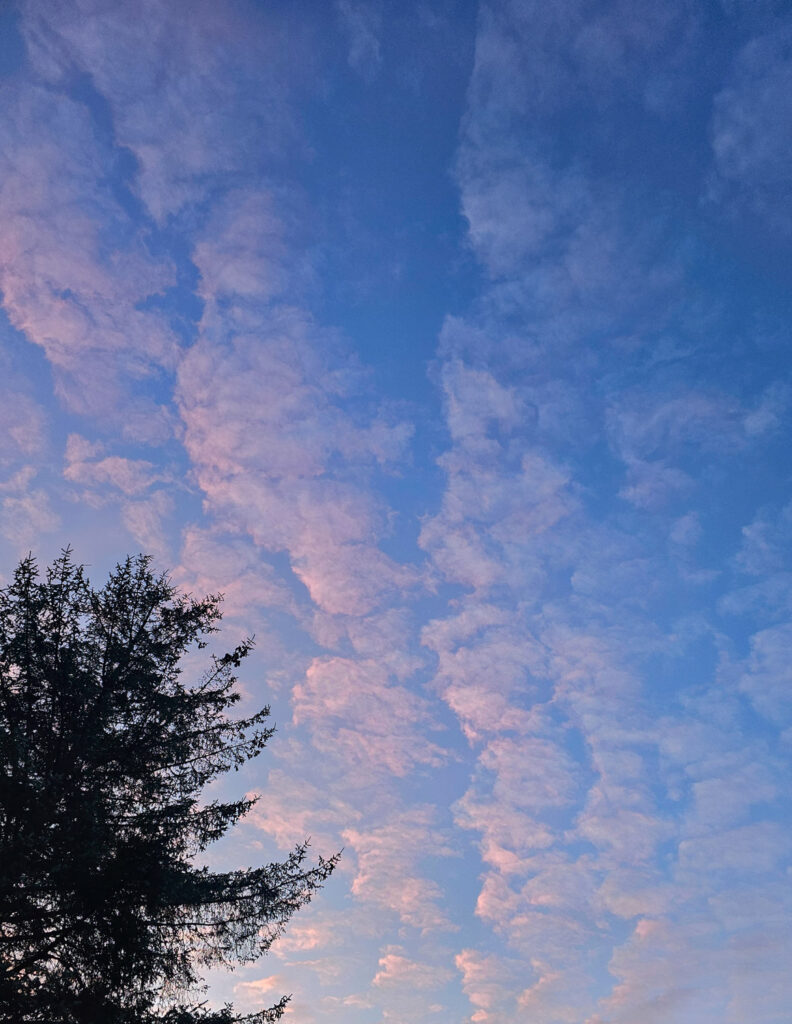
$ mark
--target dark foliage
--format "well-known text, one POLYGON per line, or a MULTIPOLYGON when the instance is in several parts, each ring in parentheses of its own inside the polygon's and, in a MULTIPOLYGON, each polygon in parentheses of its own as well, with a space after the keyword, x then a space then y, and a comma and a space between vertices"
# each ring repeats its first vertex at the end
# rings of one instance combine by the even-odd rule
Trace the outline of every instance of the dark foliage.
POLYGON ((284 862, 219 873, 196 865, 196 857, 248 812, 253 800, 200 802, 205 784, 257 755, 271 734, 267 707, 249 718, 233 719, 228 713, 239 698, 233 673, 250 649, 248 642, 213 663, 204 678, 190 686, 182 680, 178 662, 191 645, 203 646, 219 620, 218 598, 195 600, 176 592, 166 577, 153 574, 148 558, 127 559, 100 590, 93 590, 68 551, 40 579, 32 557, 23 561, 0 598, 0 1020, 19 1024, 154 1024, 225 1024, 244 1019, 260 1024, 280 1018, 286 1002, 248 1017, 236 1016, 231 1007, 212 1012, 200 998, 200 968, 254 959, 267 949, 291 915, 308 901, 334 868, 334 859, 306 867, 306 846, 297 847, 284 862))

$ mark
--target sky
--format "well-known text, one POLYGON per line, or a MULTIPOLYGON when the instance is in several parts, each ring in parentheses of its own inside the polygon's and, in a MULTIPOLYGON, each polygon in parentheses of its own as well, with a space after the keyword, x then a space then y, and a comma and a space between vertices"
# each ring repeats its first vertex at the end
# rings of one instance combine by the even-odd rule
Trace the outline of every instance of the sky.
MULTIPOLYGON (((224 645, 255 632, 257 649, 241 676, 246 710, 269 701, 279 729, 263 755, 226 786, 263 794, 251 816, 213 853, 217 863, 262 864, 310 835, 315 855, 344 850, 339 870, 262 961, 211 977, 210 997, 251 1011, 291 991, 290 1024, 783 1024, 792 998, 792 823, 789 780, 792 743, 792 511, 790 315, 792 304, 792 10, 787 2, 746 0, 5 0, 0 22, 0 580, 31 549, 43 566, 68 543, 97 584, 126 553, 147 552, 186 591, 224 593, 224 645)), ((199 677, 202 657, 191 654, 184 672, 199 677)))

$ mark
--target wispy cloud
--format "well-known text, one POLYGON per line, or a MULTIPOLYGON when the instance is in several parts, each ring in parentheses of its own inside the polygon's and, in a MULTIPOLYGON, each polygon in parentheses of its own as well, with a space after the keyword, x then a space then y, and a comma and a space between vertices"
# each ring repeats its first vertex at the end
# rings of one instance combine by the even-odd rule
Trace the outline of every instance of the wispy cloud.
POLYGON ((347 36, 349 49, 348 56, 349 65, 366 79, 373 77, 382 61, 380 37, 382 29, 382 20, 381 11, 376 3, 362 3, 355 0, 337 0, 336 7, 342 25, 347 36))
POLYGON ((789 54, 792 25, 788 20, 785 24, 774 25, 772 31, 750 40, 736 57, 729 81, 714 99, 711 138, 716 174, 711 186, 711 197, 718 200, 726 216, 759 216, 766 232, 788 234, 792 228, 787 199, 788 166, 792 150, 792 138, 787 128, 791 116, 792 64, 789 54))

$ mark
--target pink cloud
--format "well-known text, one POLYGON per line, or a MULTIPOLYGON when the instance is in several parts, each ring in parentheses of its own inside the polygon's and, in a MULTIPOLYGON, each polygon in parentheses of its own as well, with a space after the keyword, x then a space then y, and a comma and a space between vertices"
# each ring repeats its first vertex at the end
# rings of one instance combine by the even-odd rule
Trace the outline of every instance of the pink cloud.
POLYGON ((666 880, 662 872, 650 866, 617 868, 609 870, 597 891, 596 900, 609 912, 621 918, 629 920, 640 915, 660 916, 668 911, 673 901, 680 898, 680 892, 666 880))
POLYGON ((686 1022, 709 1018, 726 1019, 722 980, 706 949, 706 930, 699 928, 677 927, 665 920, 642 919, 638 921, 630 939, 614 952, 609 969, 619 980, 610 996, 601 1002, 604 1016, 593 1016, 587 1024, 601 1024, 605 1021, 623 1024, 639 1019, 650 1024, 664 1024, 670 1019, 686 1022))
POLYGON ((432 963, 420 962, 409 958, 400 947, 391 947, 385 951, 378 961, 378 970, 371 983, 378 987, 397 986, 409 989, 411 988, 426 989, 441 987, 452 977, 452 971, 432 963))
POLYGON ((734 871, 751 875, 761 875, 775 870, 789 855, 792 848, 792 842, 778 822, 762 821, 723 831, 711 836, 687 839, 681 842, 679 848, 680 871, 683 878, 689 872, 713 878, 717 872, 734 871))
POLYGON ((566 491, 568 475, 537 450, 523 451, 518 461, 509 453, 505 440, 498 440, 499 433, 506 437, 522 424, 521 400, 514 390, 501 386, 492 374, 455 361, 449 363, 443 380, 449 429, 455 444, 438 460, 448 479, 440 513, 424 522, 418 542, 431 556, 435 565, 447 579, 483 592, 497 584, 510 583, 536 571, 532 546, 534 540, 569 513, 574 504, 566 491))
POLYGON ((344 839, 354 852, 358 865, 351 892, 359 899, 396 914, 402 922, 423 932, 454 930, 443 908, 443 890, 437 882, 420 874, 420 864, 427 857, 440 857, 453 855, 444 834, 433 825, 434 812, 431 808, 417 806, 405 811, 391 813, 389 824, 376 827, 345 829, 344 839))
POLYGON ((11 323, 44 350, 54 370, 57 390, 69 407, 78 413, 119 419, 121 407, 126 434, 143 439, 160 438, 170 430, 169 416, 144 397, 132 397, 127 393, 133 383, 174 367, 179 346, 159 315, 138 308, 141 302, 169 285, 174 277, 169 265, 148 255, 127 214, 102 179, 111 155, 97 139, 87 107, 63 95, 30 82, 6 91, 6 114, 0 139, 0 212, 5 226, 0 254, 0 284, 4 307, 11 323), (114 249, 108 249, 106 235, 113 225, 130 240, 114 249))
POLYGON ((296 617, 301 615, 298 603, 292 592, 262 557, 262 553, 248 540, 242 537, 225 535, 212 529, 191 525, 184 530, 180 564, 174 571, 174 577, 195 593, 222 593, 224 598, 223 610, 226 617, 244 620, 250 616, 252 608, 276 608, 289 612, 296 617))
MULTIPOLYGON (((332 785, 322 785, 297 777, 293 771, 276 768, 268 773, 266 799, 259 801, 252 810, 248 819, 252 825, 273 838, 280 849, 288 850, 309 837, 318 853, 328 857, 341 847, 340 834, 351 822, 358 826, 363 817, 363 809, 356 806, 332 785)), ((342 870, 351 870, 346 859, 341 864, 342 870)), ((304 757, 304 750, 299 754, 304 757)))
POLYGON ((312 60, 298 21, 263 12, 251 3, 218 6, 205 0, 195 3, 143 0, 143 7, 93 2, 76 9, 71 4, 31 2, 23 7, 23 28, 31 59, 38 72, 57 84, 73 65, 87 70, 111 106, 118 141, 135 155, 138 164, 136 188, 153 217, 162 223, 186 204, 204 198, 208 182, 260 166, 261 148, 278 151, 295 144, 296 134, 287 105, 292 85, 311 70, 312 60), (266 105, 255 101, 264 91, 268 98, 266 105))
POLYGON ((412 612, 406 608, 393 607, 365 617, 350 618, 344 622, 345 633, 357 655, 363 659, 375 661, 397 679, 406 679, 423 666, 425 660, 410 650, 414 640, 414 625, 412 612))
POLYGON ((462 988, 474 1008, 474 1012, 470 1019, 477 1024, 506 1024, 507 1020, 514 1020, 515 1004, 515 990, 519 978, 525 977, 525 966, 524 962, 481 952, 467 947, 456 956, 455 964, 462 977, 462 988))
POLYGON ((61 523, 61 518, 52 503, 51 495, 41 487, 31 486, 36 476, 34 467, 25 467, 0 486, 0 532, 20 553, 31 551, 40 536, 56 531, 61 523))
POLYGON ((578 787, 578 767, 558 743, 548 739, 529 735, 513 738, 504 736, 489 741, 479 756, 479 764, 484 771, 492 772, 495 777, 493 792, 496 799, 504 799, 512 806, 534 811, 549 807, 566 806, 573 800, 578 787))
POLYGON ((12 463, 22 458, 31 458, 40 454, 45 450, 47 442, 47 420, 43 409, 30 397, 17 389, 22 382, 14 380, 14 376, 6 371, 4 375, 7 379, 0 401, 0 465, 12 463))
POLYGON ((295 686, 293 701, 295 724, 306 724, 311 732, 316 749, 341 760, 353 786, 357 780, 369 782, 371 773, 385 771, 402 777, 418 765, 438 765, 445 759, 442 748, 426 739, 419 729, 429 718, 426 703, 404 687, 390 683, 383 668, 377 663, 335 657, 315 659, 307 670, 305 681, 295 686))
POLYGON ((307 922, 298 920, 290 924, 288 931, 278 938, 272 948, 275 955, 286 956, 290 954, 314 951, 331 946, 337 939, 337 926, 329 920, 314 920, 307 922))
POLYGON ((557 839, 555 832, 546 824, 536 820, 504 801, 494 801, 488 793, 477 800, 472 791, 468 791, 454 806, 455 821, 460 827, 476 831, 481 834, 480 844, 482 860, 503 874, 524 873, 530 869, 532 852, 554 845, 557 839))
POLYGON ((579 969, 556 969, 538 959, 532 959, 531 966, 538 976, 535 982, 520 993, 518 1000, 520 1012, 530 1015, 528 1019, 537 1024, 578 1024, 590 1001, 590 982, 585 973, 579 969))
POLYGON ((331 614, 363 615, 395 593, 416 583, 416 574, 387 557, 376 545, 377 533, 382 528, 383 512, 362 479, 359 485, 336 478, 327 471, 333 457, 347 458, 352 478, 381 456, 381 439, 362 430, 340 404, 345 383, 323 352, 310 319, 294 310, 250 314, 238 306, 219 321, 204 323, 204 338, 190 352, 180 367, 178 396, 185 425, 185 444, 210 509, 249 534, 263 548, 288 551, 295 574, 303 582, 315 604, 331 614))
POLYGON ((73 434, 68 437, 66 447, 66 465, 64 471, 64 477, 71 482, 93 488, 102 489, 108 486, 127 496, 139 496, 156 483, 169 479, 159 472, 150 461, 116 456, 96 457, 101 453, 97 447, 78 435, 73 434))
POLYGON ((170 493, 165 490, 158 490, 147 497, 136 500, 123 502, 121 508, 121 518, 124 526, 133 539, 138 551, 150 554, 159 565, 171 565, 174 560, 174 552, 168 536, 166 525, 175 510, 175 503, 170 493))
POLYGON ((423 644, 437 654, 437 666, 433 685, 456 715, 466 736, 473 741, 502 730, 514 730, 520 733, 536 732, 542 725, 542 710, 536 701, 547 692, 547 649, 526 633, 524 616, 519 612, 501 608, 472 596, 459 604, 456 614, 429 622, 423 629, 421 635, 423 644), (532 707, 525 706, 525 697, 532 697, 532 707))

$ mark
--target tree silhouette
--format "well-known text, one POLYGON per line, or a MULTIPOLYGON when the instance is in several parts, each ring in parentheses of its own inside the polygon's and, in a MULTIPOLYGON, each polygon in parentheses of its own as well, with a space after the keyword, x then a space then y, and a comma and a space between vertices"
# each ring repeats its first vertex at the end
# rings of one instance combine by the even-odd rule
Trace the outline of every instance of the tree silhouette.
POLYGON ((218 1012, 201 1000, 200 968, 251 961, 268 949, 293 913, 307 902, 334 868, 336 857, 306 867, 307 844, 300 845, 281 863, 218 873, 196 863, 195 858, 248 812, 255 800, 200 802, 203 786, 259 754, 271 734, 266 707, 249 718, 233 719, 228 712, 239 699, 233 672, 251 649, 250 641, 212 662, 204 677, 191 686, 182 679, 178 663, 190 646, 205 647, 220 618, 218 597, 195 600, 176 591, 166 576, 153 573, 148 557, 130 558, 116 568, 103 588, 94 591, 67 549, 41 579, 31 556, 20 563, 9 586, 0 592, 0 1020, 60 1024, 226 1024, 243 1019, 260 1024, 281 1018, 286 1001, 242 1018, 228 1005, 218 1012))

